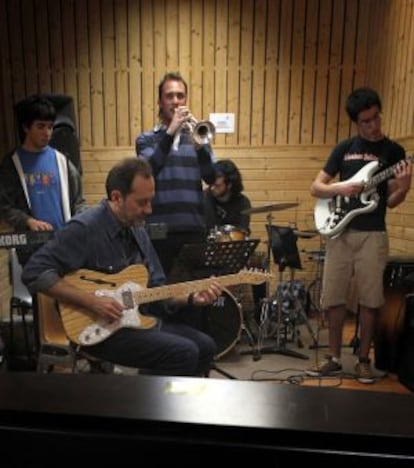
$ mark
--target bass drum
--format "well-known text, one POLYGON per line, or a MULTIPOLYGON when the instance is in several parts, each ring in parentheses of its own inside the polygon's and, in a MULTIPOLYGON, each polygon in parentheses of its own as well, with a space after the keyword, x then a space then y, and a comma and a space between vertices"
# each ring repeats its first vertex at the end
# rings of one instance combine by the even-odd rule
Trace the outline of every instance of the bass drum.
POLYGON ((233 348, 240 338, 242 327, 242 314, 241 307, 233 296, 227 289, 223 289, 222 295, 212 304, 204 307, 196 308, 182 318, 185 322, 193 327, 198 329, 211 336, 215 341, 217 345, 217 354, 213 357, 217 360, 223 356, 233 348))
POLYGON ((207 307, 203 307, 203 311, 206 315, 206 328, 205 332, 212 336, 216 343, 218 348, 215 356, 215 360, 219 359, 231 350, 240 339, 242 328, 242 314, 241 307, 231 293, 227 290, 223 288, 223 293, 214 303, 207 307))

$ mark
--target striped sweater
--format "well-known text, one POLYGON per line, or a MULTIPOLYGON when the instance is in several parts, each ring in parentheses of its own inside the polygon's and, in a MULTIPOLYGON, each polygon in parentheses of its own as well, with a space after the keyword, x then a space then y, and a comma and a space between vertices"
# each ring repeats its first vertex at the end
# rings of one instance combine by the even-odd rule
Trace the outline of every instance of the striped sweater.
POLYGON ((150 163, 153 170, 156 186, 155 196, 152 203, 153 213, 146 219, 150 223, 166 223, 170 232, 187 232, 206 231, 206 225, 203 200, 203 190, 202 181, 208 184, 214 183, 215 179, 214 163, 215 159, 210 146, 206 145, 196 151, 189 135, 181 134, 180 142, 177 151, 173 147, 173 137, 167 134, 165 126, 157 126, 151 131, 140 134, 136 140, 136 152, 138 156, 147 159, 150 163))

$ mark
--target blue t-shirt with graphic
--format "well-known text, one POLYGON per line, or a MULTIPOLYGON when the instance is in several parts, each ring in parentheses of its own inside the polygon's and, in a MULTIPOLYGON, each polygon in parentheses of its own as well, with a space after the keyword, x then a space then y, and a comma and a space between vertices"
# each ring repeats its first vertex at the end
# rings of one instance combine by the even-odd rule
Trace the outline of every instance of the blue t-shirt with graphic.
POLYGON ((33 216, 37 219, 48 222, 57 230, 65 225, 62 208, 61 195, 61 186, 55 150, 48 145, 45 149, 40 152, 32 152, 19 148, 17 151, 23 170, 28 191, 33 216))

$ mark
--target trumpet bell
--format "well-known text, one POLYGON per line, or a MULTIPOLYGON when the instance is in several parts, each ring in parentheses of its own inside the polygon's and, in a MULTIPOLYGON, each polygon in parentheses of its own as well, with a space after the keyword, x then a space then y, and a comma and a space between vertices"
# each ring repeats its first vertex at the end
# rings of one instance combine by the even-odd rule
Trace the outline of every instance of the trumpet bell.
POLYGON ((214 137, 215 135, 215 127, 212 122, 207 120, 203 120, 198 122, 194 127, 193 132, 193 138, 196 144, 201 145, 209 144, 214 137))

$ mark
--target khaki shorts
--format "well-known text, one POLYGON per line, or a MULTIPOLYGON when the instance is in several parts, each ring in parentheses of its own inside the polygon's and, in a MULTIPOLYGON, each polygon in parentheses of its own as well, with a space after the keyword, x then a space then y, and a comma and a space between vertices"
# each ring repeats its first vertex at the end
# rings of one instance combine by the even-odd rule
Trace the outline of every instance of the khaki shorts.
POLYGON ((389 254, 388 237, 386 232, 346 231, 336 238, 326 240, 326 253, 323 277, 323 285, 321 301, 321 306, 325 309, 329 307, 347 304, 352 279, 355 287, 359 305, 371 308, 379 308, 384 302, 383 277, 389 254))

